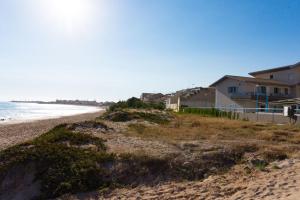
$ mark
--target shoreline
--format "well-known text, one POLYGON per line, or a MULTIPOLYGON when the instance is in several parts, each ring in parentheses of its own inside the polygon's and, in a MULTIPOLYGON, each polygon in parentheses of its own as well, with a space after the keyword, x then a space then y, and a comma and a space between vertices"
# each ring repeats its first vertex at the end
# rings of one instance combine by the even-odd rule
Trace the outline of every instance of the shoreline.
POLYGON ((94 111, 83 113, 72 114, 68 115, 52 116, 46 116, 37 118, 19 119, 10 119, 2 121, 0 121, 0 127, 7 125, 12 125, 16 124, 29 123, 34 122, 41 121, 45 120, 58 119, 66 117, 70 117, 80 115, 96 113, 105 111, 105 109, 99 107, 99 109, 94 111))
MULTIPOLYGON (((67 117, 79 115, 83 114, 94 113, 104 111, 106 110, 106 107, 95 106, 81 105, 60 104, 46 104, 49 105, 70 106, 83 107, 93 108, 93 110, 87 111, 82 111, 75 113, 64 114, 60 113, 59 115, 49 115, 27 118, 19 118, 13 119, 15 118, 10 118, 4 119, 6 118, 0 118, 0 127, 4 125, 9 125, 16 124, 33 122, 43 120, 54 119, 58 119, 63 117, 67 117)), ((39 104, 41 103, 27 102, 25 103, 28 104, 39 104)), ((17 103, 21 103, 23 102, 19 102, 17 103)))
POLYGON ((54 118, 40 119, 32 121, 25 121, 17 123, 10 124, 4 123, 0 124, 0 151, 11 146, 22 143, 35 138, 48 131, 58 125, 66 123, 74 123, 84 121, 93 120, 98 117, 106 111, 104 110, 94 112, 67 116, 54 118))
POLYGON ((96 103, 82 102, 81 104, 79 100, 79 103, 74 102, 76 101, 71 102, 73 101, 67 102, 59 102, 51 101, 47 102, 43 101, 9 101, 7 102, 16 103, 23 103, 28 104, 26 103, 32 104, 32 103, 36 104, 40 104, 44 105, 42 104, 55 105, 66 105, 81 106, 98 107, 103 107, 103 105, 99 103, 95 102, 96 103))

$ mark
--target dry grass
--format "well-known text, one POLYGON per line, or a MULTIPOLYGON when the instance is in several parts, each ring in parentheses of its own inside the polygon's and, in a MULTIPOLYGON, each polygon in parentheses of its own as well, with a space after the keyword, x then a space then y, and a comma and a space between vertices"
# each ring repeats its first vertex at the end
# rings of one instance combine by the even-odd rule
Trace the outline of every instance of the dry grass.
POLYGON ((186 140, 209 139, 239 140, 240 139, 256 139, 280 142, 283 141, 289 141, 295 143, 300 142, 300 127, 285 125, 262 124, 245 121, 233 120, 220 118, 202 117, 198 115, 186 114, 175 115, 175 119, 171 123, 163 125, 143 127, 143 128, 141 133, 140 125, 132 125, 127 134, 139 136, 147 138, 158 138, 172 140, 186 140))
POLYGON ((192 114, 176 114, 173 120, 168 124, 153 126, 146 126, 138 124, 133 124, 129 126, 129 130, 124 134, 131 136, 135 136, 147 139, 161 140, 168 142, 175 143, 185 141, 208 141, 216 143, 220 142, 224 142, 238 144, 250 143, 255 144, 259 144, 260 148, 267 148, 274 147, 283 149, 290 154, 298 150, 297 144, 300 144, 300 127, 296 126, 255 123, 247 121, 232 120, 221 118, 204 117, 192 114))

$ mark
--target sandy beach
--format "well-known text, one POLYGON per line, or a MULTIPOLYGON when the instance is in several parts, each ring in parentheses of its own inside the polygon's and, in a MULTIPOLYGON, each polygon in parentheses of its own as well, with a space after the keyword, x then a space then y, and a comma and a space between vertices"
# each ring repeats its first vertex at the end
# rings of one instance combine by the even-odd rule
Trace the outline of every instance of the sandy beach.
POLYGON ((60 124, 67 123, 71 123, 83 121, 90 120, 94 119, 103 113, 105 111, 98 111, 98 112, 82 114, 78 115, 63 117, 52 119, 46 119, 29 122, 22 122, 15 124, 0 124, 0 150, 2 150, 10 146, 24 142, 32 139, 48 131, 54 127, 60 124))

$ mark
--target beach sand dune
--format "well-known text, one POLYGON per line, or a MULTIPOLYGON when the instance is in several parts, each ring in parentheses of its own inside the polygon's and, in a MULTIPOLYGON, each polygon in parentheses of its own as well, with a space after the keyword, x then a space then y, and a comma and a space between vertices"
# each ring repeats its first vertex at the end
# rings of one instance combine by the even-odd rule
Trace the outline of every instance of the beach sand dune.
POLYGON ((177 199, 190 199, 213 200, 300 200, 300 160, 294 159, 287 159, 287 160, 276 162, 277 168, 274 169, 271 164, 267 171, 259 171, 249 174, 245 174, 245 171, 242 166, 237 165, 227 173, 223 175, 217 175, 211 176, 202 181, 172 182, 164 183, 154 186, 146 186, 142 185, 135 188, 124 188, 116 189, 103 196, 97 192, 82 194, 67 196, 57 199, 62 200, 81 200, 120 199, 128 200, 141 199, 158 199, 162 200, 177 199))
POLYGON ((98 111, 98 112, 82 114, 78 115, 64 117, 53 119, 49 119, 30 122, 27 122, 15 124, 0 124, 0 150, 2 150, 10 146, 24 142, 32 139, 50 130, 56 126, 60 124, 67 123, 82 122, 80 121, 92 120, 101 115, 104 111, 98 111))

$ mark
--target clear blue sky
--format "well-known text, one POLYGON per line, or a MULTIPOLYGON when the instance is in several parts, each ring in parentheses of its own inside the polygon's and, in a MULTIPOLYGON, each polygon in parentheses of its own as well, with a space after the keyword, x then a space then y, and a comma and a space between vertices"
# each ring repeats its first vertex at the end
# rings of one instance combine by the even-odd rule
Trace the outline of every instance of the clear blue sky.
POLYGON ((252 71, 300 62, 300 1, 294 0, 137 0, 0 0, 0 100, 25 99, 53 100, 57 98, 66 99, 96 99, 100 101, 125 99, 131 96, 138 96, 143 92, 169 92, 193 86, 207 86, 225 74, 244 75, 252 71))

